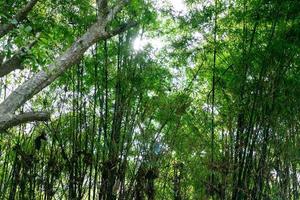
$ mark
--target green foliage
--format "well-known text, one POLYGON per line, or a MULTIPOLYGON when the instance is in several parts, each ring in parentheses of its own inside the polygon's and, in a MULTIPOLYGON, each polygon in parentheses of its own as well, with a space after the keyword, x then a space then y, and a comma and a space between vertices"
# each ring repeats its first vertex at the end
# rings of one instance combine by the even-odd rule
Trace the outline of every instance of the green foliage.
MULTIPOLYGON (((284 1, 275 0, 233 1, 185 1, 187 13, 176 15, 169 6, 159 8, 155 1, 132 0, 109 26, 115 28, 130 20, 138 22, 138 26, 110 39, 101 41, 88 49, 83 58, 42 92, 36 96, 17 112, 44 110, 52 113, 51 120, 43 123, 37 122, 15 127, 0 135, 0 199, 187 199, 299 199, 300 101, 300 72, 299 68, 300 26, 299 1, 284 1), (149 44, 138 50, 133 48, 137 37, 149 44), (154 42, 158 37, 164 43, 160 49, 154 42)), ((20 23, 10 19, 27 1, 8 1, 0 1, 0 22, 16 24, 17 28, 0 40, 1 50, 9 59, 16 50, 28 46, 32 41, 37 40, 22 62, 27 71, 8 75, 0 80, 0 96, 3 100, 12 88, 41 69, 47 69, 56 57, 64 52, 97 19, 95 1, 81 0, 55 1, 51 0, 41 1, 37 4, 24 22, 20 23)), ((118 1, 109 1, 109 6, 116 5, 118 1)))

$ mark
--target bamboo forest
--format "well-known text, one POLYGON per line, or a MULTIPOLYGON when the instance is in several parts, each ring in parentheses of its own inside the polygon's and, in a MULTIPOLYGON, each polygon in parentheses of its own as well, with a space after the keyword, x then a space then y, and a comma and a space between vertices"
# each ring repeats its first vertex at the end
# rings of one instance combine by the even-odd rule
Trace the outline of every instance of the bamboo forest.
POLYGON ((300 200, 300 0, 0 0, 0 200, 196 200, 300 200))

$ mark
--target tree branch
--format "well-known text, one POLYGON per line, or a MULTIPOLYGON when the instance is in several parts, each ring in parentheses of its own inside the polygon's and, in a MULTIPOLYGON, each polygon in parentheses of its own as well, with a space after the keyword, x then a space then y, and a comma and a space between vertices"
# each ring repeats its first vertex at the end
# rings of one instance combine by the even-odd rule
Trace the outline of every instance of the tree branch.
POLYGON ((46 121, 50 119, 50 114, 45 112, 29 112, 27 113, 26 113, 18 115, 11 114, 7 114, 0 116, 0 131, 2 131, 17 125, 29 122, 36 121, 46 121))
POLYGON ((24 69, 24 66, 20 63, 22 63, 24 55, 24 52, 18 52, 8 60, 4 62, 4 63, 0 65, 0 78, 4 76, 17 69, 24 69))
POLYGON ((133 21, 129 21, 129 22, 121 24, 120 26, 119 24, 119 27, 115 29, 108 32, 107 31, 108 37, 109 38, 124 32, 127 30, 128 30, 133 27, 137 26, 137 22, 133 21))
POLYGON ((29 49, 31 49, 38 39, 36 39, 27 46, 29 47, 24 47, 22 48, 18 51, 9 59, 4 62, 3 64, 1 60, 0 61, 0 78, 4 76, 17 69, 24 69, 24 67, 22 64, 22 62, 24 58, 28 53, 29 49))
POLYGON ((6 129, 13 126, 31 121, 43 121, 49 119, 49 115, 43 114, 38 115, 28 114, 18 115, 10 114, 15 112, 19 108, 27 101, 44 88, 52 83, 55 79, 80 60, 84 53, 87 49, 98 41, 110 38, 120 33, 125 31, 129 28, 136 25, 136 23, 131 22, 124 24, 113 30, 109 32, 106 31, 106 27, 121 8, 122 6, 118 5, 107 14, 104 18, 100 18, 78 39, 74 42, 70 48, 65 51, 62 55, 55 59, 53 63, 49 65, 46 70, 42 70, 37 73, 32 77, 21 85, 8 96, 0 105, 0 129, 6 129))
POLYGON ((67 50, 50 65, 48 66, 47 70, 42 70, 35 75, 20 86, 7 97, 0 105, 0 114, 12 113, 22 106, 26 101, 30 99, 44 88, 50 84, 59 76, 65 71, 80 60, 86 50, 95 43, 99 40, 107 39, 126 30, 135 24, 131 23, 121 26, 111 32, 106 32, 105 30, 106 24, 110 22, 107 18, 103 20, 99 20, 89 28, 85 34, 76 41, 75 41, 71 47, 67 50))
POLYGON ((113 18, 114 20, 115 15, 120 12, 125 5, 130 1, 128 0, 122 0, 118 3, 120 4, 118 4, 111 9, 107 15, 107 21, 109 21, 110 22, 113 18))
POLYGON ((19 11, 11 20, 11 21, 15 21, 18 22, 16 23, 13 23, 11 22, 7 24, 1 24, 0 27, 0 38, 4 36, 9 32, 15 28, 19 22, 23 21, 27 16, 28 14, 33 8, 38 1, 39 0, 31 0, 20 10, 19 11))
POLYGON ((107 15, 108 11, 108 7, 107 0, 96 0, 97 8, 98 19, 104 18, 102 17, 106 15, 107 15))

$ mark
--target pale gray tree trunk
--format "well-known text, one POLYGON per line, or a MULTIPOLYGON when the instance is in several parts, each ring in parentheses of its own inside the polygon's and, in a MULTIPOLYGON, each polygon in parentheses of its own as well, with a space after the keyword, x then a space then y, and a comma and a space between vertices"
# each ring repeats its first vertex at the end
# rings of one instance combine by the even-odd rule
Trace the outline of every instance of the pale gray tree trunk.
POLYGON ((31 121, 41 121, 49 119, 49 114, 38 112, 35 116, 33 112, 29 115, 18 116, 14 114, 24 103, 32 98, 36 94, 53 82, 58 77, 82 58, 85 51, 99 40, 107 39, 122 32, 135 25, 133 22, 129 22, 111 31, 106 31, 108 28, 108 24, 113 20, 115 15, 122 9, 125 3, 123 1, 103 14, 100 15, 95 23, 78 39, 60 56, 54 60, 52 64, 50 64, 46 70, 41 70, 11 93, 0 105, 0 130, 6 129, 19 124, 31 121))

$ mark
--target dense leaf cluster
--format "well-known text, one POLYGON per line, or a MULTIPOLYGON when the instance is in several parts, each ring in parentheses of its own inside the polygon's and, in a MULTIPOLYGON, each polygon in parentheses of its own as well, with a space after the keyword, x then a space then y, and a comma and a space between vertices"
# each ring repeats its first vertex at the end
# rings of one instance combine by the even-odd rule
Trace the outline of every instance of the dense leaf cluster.
MULTIPOLYGON (((121 199, 233 199, 300 199, 300 67, 300 2, 291 0, 213 0, 185 0, 183 11, 175 11, 171 1, 152 1, 132 0, 109 24, 110 30, 119 27, 130 19, 137 22, 137 26, 113 37, 98 42, 87 50, 82 58, 49 86, 21 107, 17 112, 42 110, 51 112, 51 120, 20 125, 3 131, 0 135, 0 199, 99 199, 104 200, 121 199), (133 48, 137 41, 147 44, 137 49, 133 48)), ((0 71, 10 64, 18 65, 15 71, 0 76, 0 97, 3 101, 16 87, 40 70, 47 71, 47 67, 93 24, 104 7, 97 7, 97 3, 107 2, 110 7, 119 1, 70 0, 66 1, 40 0, 22 21, 12 18, 29 1, 0 1, 0 24, 13 26, 8 34, 0 38, 0 71), (19 57, 13 63, 3 64, 9 60, 15 55, 19 57)))

